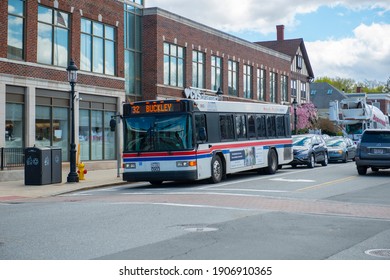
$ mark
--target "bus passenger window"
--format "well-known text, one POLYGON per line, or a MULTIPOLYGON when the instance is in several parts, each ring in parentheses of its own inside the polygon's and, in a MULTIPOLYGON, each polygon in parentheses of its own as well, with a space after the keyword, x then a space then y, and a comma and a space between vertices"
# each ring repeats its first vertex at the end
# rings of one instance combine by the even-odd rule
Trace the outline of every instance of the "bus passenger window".
POLYGON ((255 125, 255 116, 253 115, 249 115, 248 118, 248 137, 251 138, 256 138, 255 125))
POLYGON ((236 118, 236 133, 237 139, 242 139, 247 138, 246 127, 246 120, 245 115, 236 115, 235 120, 236 118))
POLYGON ((266 129, 265 115, 258 115, 256 116, 257 128, 257 135, 259 138, 263 138, 267 136, 266 129))
POLYGON ((233 140, 234 138, 234 133, 233 116, 231 115, 220 115, 220 126, 221 140, 233 140))
POLYGON ((275 137, 276 135, 276 129, 275 116, 267 116, 267 127, 268 137, 275 137))
POLYGON ((285 136, 285 129, 284 116, 277 116, 276 118, 276 122, 277 136, 285 136))

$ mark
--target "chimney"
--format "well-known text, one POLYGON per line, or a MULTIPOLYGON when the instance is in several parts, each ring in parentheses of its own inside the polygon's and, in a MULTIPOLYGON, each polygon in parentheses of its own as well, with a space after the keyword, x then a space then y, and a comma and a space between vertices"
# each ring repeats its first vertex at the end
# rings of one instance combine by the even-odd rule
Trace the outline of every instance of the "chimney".
POLYGON ((363 87, 358 86, 357 89, 357 93, 361 93, 362 91, 361 92, 362 88, 363 87))
POLYGON ((276 26, 277 32, 277 41, 283 41, 284 39, 284 25, 278 25, 276 26))

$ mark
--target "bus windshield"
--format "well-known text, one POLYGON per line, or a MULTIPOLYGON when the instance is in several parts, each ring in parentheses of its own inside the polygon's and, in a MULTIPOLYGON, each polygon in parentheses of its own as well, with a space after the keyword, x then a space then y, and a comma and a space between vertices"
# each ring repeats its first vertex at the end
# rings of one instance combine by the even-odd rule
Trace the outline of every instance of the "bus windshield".
POLYGON ((168 151, 175 151, 193 149, 193 140, 191 116, 189 114, 181 115, 171 115, 136 116, 124 119, 124 124, 125 128, 124 135, 124 150, 128 152, 168 151))

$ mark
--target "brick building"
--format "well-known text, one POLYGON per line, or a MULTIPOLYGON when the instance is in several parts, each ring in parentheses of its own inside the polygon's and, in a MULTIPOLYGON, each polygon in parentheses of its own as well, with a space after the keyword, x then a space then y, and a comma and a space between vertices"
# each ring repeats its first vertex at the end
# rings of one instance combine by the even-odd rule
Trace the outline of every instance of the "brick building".
MULTIPOLYGON (((79 69, 76 87, 75 109, 76 143, 80 145, 80 159, 84 161, 112 161, 115 166, 121 139, 121 131, 111 132, 109 125, 110 117, 122 111, 122 103, 128 101, 173 98, 184 98, 188 95, 208 95, 212 97, 222 93, 223 100, 291 104, 292 94, 292 82, 297 76, 292 67, 295 62, 290 55, 269 47, 247 41, 158 8, 144 8, 144 0, 6 0, 0 2, 0 30, 2 34, 0 48, 0 130, 5 132, 5 137, 0 137, 0 147, 61 146, 63 162, 69 160, 71 116, 70 107, 71 103, 70 90, 66 69, 71 58, 79 69)), ((307 80, 311 71, 299 74, 301 80, 307 80)), ((305 66, 309 59, 304 51, 305 66)))
MULTIPOLYGON (((63 161, 69 161, 70 131, 70 85, 67 79, 67 67, 71 58, 79 69, 76 87, 75 110, 76 144, 80 144, 80 160, 113 160, 117 158, 117 141, 120 137, 119 131, 111 133, 109 125, 110 117, 121 111, 121 106, 125 99, 125 88, 132 94, 136 88, 125 85, 125 76, 130 70, 125 66, 125 57, 134 57, 134 51, 141 52, 132 44, 124 43, 131 35, 124 34, 126 17, 127 32, 133 34, 132 30, 139 19, 143 7, 141 1, 116 1, 97 0, 93 1, 81 0, 9 0, 0 2, 0 31, 2 35, 0 47, 0 130, 5 132, 5 137, 0 137, 0 147, 12 147, 21 148, 33 146, 54 146, 61 147, 63 161)), ((137 64, 132 63, 133 70, 137 64)))
POLYGON ((143 16, 143 99, 171 98, 169 97, 179 98, 184 97, 183 93, 184 89, 202 93, 206 95, 215 95, 219 88, 223 93, 223 100, 254 101, 280 103, 290 103, 290 90, 289 81, 291 60, 289 56, 277 51, 241 39, 161 9, 157 8, 145 8, 143 16))

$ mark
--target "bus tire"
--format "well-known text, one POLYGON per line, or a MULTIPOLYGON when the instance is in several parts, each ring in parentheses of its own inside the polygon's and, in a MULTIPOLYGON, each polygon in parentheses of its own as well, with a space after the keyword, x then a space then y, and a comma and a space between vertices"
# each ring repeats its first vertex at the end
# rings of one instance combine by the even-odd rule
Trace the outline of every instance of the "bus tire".
POLYGON ((212 158, 211 165, 211 175, 210 182, 215 184, 221 182, 221 181, 223 177, 223 167, 221 159, 218 155, 216 155, 212 158))
POLYGON ((159 180, 155 180, 153 181, 149 181, 150 184, 156 186, 158 186, 162 184, 164 182, 159 180))
POLYGON ((277 155, 274 149, 270 149, 268 153, 268 165, 265 169, 265 173, 269 175, 274 174, 275 174, 278 168, 278 160, 277 155))

